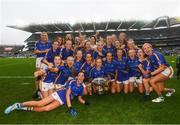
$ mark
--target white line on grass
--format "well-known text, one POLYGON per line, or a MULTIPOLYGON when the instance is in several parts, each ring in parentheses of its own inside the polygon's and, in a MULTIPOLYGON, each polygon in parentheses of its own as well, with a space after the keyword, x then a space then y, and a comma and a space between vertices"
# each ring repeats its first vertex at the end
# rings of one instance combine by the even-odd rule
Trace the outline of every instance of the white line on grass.
POLYGON ((35 77, 33 76, 0 76, 0 79, 6 79, 10 78, 19 79, 26 78, 31 79, 35 77))
POLYGON ((28 85, 33 83, 21 83, 21 85, 28 85))

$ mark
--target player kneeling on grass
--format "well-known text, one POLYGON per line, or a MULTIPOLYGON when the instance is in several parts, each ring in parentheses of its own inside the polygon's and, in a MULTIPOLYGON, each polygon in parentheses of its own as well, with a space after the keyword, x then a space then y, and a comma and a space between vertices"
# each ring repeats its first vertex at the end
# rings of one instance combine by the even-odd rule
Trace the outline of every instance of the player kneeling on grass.
POLYGON ((84 72, 81 71, 78 73, 77 80, 72 80, 68 81, 64 89, 58 90, 58 91, 53 93, 47 97, 39 101, 29 101, 21 103, 15 103, 12 105, 6 108, 4 112, 5 114, 9 114, 10 113, 14 110, 21 110, 30 111, 41 112, 45 112, 50 111, 62 105, 63 105, 67 104, 68 110, 68 111, 72 116, 76 116, 77 114, 76 110, 73 107, 72 109, 72 105, 71 101, 72 101, 74 97, 78 97, 79 102, 86 105, 89 105, 89 102, 86 101, 82 98, 83 94, 83 90, 84 88, 82 84, 83 84, 84 78, 84 72))
POLYGON ((58 75, 58 67, 62 66, 62 61, 60 56, 55 56, 54 59, 54 64, 48 65, 48 69, 44 70, 36 71, 34 74, 35 77, 41 76, 45 74, 46 74, 46 75, 41 84, 40 89, 42 94, 42 98, 46 98, 48 96, 53 93, 54 89, 53 91, 54 87, 54 82, 56 78, 58 75))
MULTIPOLYGON (((149 60, 154 71, 152 73, 151 71, 151 76, 150 83, 153 88, 153 90, 157 93, 158 97, 157 98, 152 100, 152 102, 162 102, 164 101, 164 97, 162 96, 162 92, 165 91, 164 84, 164 82, 173 76, 173 70, 171 66, 166 62, 165 58, 162 54, 158 52, 153 50, 152 45, 148 43, 146 43, 143 45, 143 49, 146 54, 147 55, 148 55, 149 60)), ((167 89, 167 91, 169 91, 167 95, 165 96, 170 96, 176 91, 173 89, 167 89)))
POLYGON ((135 50, 133 49, 131 50, 129 50, 128 53, 129 57, 127 61, 127 63, 129 70, 129 91, 132 92, 134 91, 134 84, 135 86, 137 82, 138 88, 139 93, 143 93, 143 89, 142 78, 142 74, 139 68, 138 69, 139 62, 137 57, 136 56, 135 50))

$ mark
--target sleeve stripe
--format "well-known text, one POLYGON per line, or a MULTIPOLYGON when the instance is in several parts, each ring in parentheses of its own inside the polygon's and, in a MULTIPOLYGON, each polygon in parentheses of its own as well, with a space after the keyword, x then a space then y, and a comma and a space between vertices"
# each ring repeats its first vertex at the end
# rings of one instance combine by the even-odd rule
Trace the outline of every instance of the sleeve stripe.
POLYGON ((161 62, 157 54, 155 53, 153 53, 156 58, 158 61, 159 65, 161 65, 161 62))

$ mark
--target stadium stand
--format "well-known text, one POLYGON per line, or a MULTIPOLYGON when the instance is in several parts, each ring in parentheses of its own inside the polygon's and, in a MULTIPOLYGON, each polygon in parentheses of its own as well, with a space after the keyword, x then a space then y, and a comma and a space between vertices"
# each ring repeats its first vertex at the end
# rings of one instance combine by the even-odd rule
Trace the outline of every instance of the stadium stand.
POLYGON ((0 57, 5 57, 16 56, 20 54, 21 54, 22 51, 24 47, 24 45, 0 45, 0 57))
POLYGON ((66 34, 71 33, 74 37, 78 36, 78 32, 81 31, 84 35, 89 36, 93 35, 94 33, 98 31, 99 32, 99 36, 105 37, 107 35, 115 34, 118 36, 120 32, 124 32, 126 33, 128 37, 133 38, 139 46, 143 46, 141 45, 146 41, 150 42, 151 43, 157 48, 167 48, 167 46, 174 49, 171 51, 179 50, 180 48, 180 19, 177 17, 171 17, 164 16, 166 17, 160 17, 152 21, 146 22, 148 21, 111 21, 98 23, 94 22, 90 23, 77 23, 73 25, 71 25, 68 23, 46 24, 32 24, 28 26, 23 27, 17 26, 7 26, 9 27, 25 31, 30 32, 33 34, 23 42, 27 43, 26 44, 26 49, 27 47, 29 51, 34 49, 35 40, 36 42, 39 38, 40 36, 39 34, 44 31, 48 33, 50 41, 51 40, 56 37, 59 36, 64 37, 66 34))

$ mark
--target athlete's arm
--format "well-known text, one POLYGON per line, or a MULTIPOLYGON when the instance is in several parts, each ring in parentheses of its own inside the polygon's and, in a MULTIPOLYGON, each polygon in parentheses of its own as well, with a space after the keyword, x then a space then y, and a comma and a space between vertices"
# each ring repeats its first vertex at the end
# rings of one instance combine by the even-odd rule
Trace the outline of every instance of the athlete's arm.
POLYGON ((83 96, 78 96, 78 99, 80 103, 85 104, 85 100, 81 97, 83 96))
POLYGON ((50 50, 49 49, 43 50, 41 51, 37 49, 35 51, 34 49, 34 54, 37 54, 46 53, 50 50))
POLYGON ((139 64, 138 67, 144 76, 146 73, 147 75, 147 71, 144 70, 141 64, 139 64))
POLYGON ((66 98, 67 106, 68 108, 72 107, 71 102, 70 96, 71 92, 71 89, 68 89, 66 92, 66 98))

